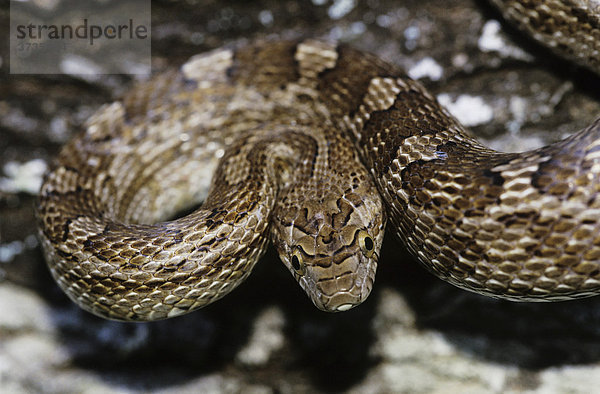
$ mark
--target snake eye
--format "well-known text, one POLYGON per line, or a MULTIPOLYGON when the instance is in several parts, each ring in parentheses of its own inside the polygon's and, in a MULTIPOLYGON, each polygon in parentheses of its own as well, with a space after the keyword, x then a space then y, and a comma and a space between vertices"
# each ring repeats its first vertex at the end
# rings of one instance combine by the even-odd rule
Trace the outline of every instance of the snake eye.
POLYGON ((303 257, 300 251, 301 250, 296 249, 292 254, 290 261, 293 269, 295 270, 298 275, 303 275, 305 271, 305 265, 304 267, 303 257))
POLYGON ((359 245, 363 253, 366 257, 371 257, 373 254, 375 250, 375 244, 373 238, 364 230, 360 230, 358 234, 358 237, 359 245))

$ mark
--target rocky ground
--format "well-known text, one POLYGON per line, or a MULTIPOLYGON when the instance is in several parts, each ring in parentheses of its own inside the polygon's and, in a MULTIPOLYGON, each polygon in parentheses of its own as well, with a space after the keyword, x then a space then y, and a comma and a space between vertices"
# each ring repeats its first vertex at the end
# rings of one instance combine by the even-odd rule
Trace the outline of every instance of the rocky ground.
MULTIPOLYGON (((333 315, 317 311, 271 251, 245 284, 221 301, 190 315, 155 323, 127 324, 102 320, 80 310, 65 297, 49 276, 35 237, 34 198, 45 166, 62 145, 101 104, 117 98, 132 82, 128 76, 112 75, 89 79, 75 76, 9 74, 8 6, 1 5, 0 20, 5 39, 0 41, 0 388, 6 393, 197 392, 357 392, 590 393, 600 386, 600 298, 553 304, 518 304, 493 300, 459 290, 434 278, 407 256, 393 238, 386 239, 375 288, 368 301, 351 311, 333 315)), ((488 145, 505 150, 523 150, 557 140, 591 122, 600 112, 599 78, 561 62, 505 25, 494 10, 475 0, 365 1, 342 0, 282 1, 158 1, 152 3, 152 64, 155 71, 184 62, 190 55, 226 44, 261 37, 313 37, 336 38, 372 52, 407 69, 410 75, 420 80, 488 145)), ((40 4, 55 6, 63 0, 38 0, 40 4)))

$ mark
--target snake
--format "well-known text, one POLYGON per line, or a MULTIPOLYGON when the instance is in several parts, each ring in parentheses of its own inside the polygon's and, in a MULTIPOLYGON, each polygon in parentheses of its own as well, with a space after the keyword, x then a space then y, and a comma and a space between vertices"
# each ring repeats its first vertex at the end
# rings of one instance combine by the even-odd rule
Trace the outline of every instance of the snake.
MULTIPOLYGON (((241 46, 223 47, 195 56, 176 70, 166 71, 138 84, 119 100, 102 106, 86 123, 82 131, 63 147, 45 176, 36 207, 42 248, 53 277, 66 294, 82 308, 104 318, 128 321, 158 320, 185 314, 222 298, 246 279, 271 243, 282 261, 318 309, 331 312, 346 311, 364 302, 372 289, 386 225, 421 264, 438 277, 461 288, 492 297, 518 301, 558 301, 600 294, 600 119, 563 140, 529 152, 501 153, 481 145, 423 86, 395 66, 345 44, 314 39, 291 40, 258 40, 241 46)), ((600 8, 597 0, 494 1, 504 17, 562 56, 600 73, 600 8)))

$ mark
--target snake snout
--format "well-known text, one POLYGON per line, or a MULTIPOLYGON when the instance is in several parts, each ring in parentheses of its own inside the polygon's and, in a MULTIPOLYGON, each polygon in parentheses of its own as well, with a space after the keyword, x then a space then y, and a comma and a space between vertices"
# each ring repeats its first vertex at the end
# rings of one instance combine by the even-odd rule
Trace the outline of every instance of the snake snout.
POLYGON ((366 297, 358 297, 354 295, 347 293, 339 293, 330 298, 327 303, 323 304, 321 309, 328 312, 341 312, 349 310, 359 305, 363 302, 366 297))
POLYGON ((375 272, 375 265, 368 261, 361 255, 356 254, 344 256, 343 261, 336 261, 332 258, 332 265, 328 267, 312 267, 310 272, 315 285, 308 287, 313 289, 313 291, 307 291, 312 299, 314 304, 321 310, 329 312, 339 312, 346 311, 360 304, 367 299, 371 291, 373 284, 375 272))

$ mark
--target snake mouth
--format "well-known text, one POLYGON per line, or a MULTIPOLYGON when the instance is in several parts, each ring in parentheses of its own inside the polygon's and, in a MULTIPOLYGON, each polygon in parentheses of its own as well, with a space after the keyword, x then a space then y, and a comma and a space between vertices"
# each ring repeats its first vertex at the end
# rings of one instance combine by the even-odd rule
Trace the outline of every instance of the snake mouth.
POLYGON ((314 304, 320 309, 326 312, 342 312, 347 311, 359 305, 367 298, 368 294, 355 294, 348 292, 339 292, 329 297, 323 296, 313 299, 314 304))

